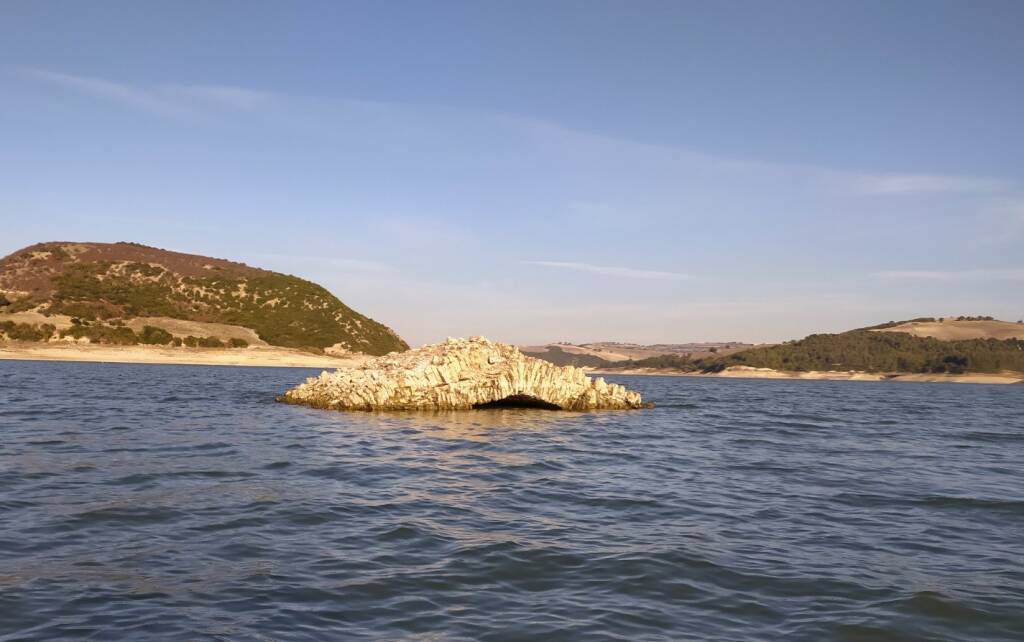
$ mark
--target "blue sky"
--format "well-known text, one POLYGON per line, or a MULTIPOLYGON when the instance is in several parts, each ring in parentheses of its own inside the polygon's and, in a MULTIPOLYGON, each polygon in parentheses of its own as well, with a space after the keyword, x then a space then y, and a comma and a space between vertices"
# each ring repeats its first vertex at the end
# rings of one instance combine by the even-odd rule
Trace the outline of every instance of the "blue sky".
POLYGON ((125 240, 243 261, 320 281, 352 306, 394 327, 413 344, 476 333, 511 342, 614 340, 657 342, 700 340, 773 341, 919 315, 986 314, 1015 320, 1024 314, 1024 4, 1018 2, 324 2, 7 2, 0 9, 0 255, 41 240, 125 240))

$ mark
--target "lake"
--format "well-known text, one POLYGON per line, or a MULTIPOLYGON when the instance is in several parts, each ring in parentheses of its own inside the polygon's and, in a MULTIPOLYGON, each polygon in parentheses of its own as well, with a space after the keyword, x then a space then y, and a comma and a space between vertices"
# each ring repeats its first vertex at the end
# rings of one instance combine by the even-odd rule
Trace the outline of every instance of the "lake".
POLYGON ((607 377, 642 392, 658 408, 640 411, 577 413, 505 408, 444 414, 347 414, 276 404, 273 397, 318 371, 295 369, 0 362, 0 640, 730 640, 933 640, 1014 641, 1024 640, 1024 386, 636 377, 607 377))

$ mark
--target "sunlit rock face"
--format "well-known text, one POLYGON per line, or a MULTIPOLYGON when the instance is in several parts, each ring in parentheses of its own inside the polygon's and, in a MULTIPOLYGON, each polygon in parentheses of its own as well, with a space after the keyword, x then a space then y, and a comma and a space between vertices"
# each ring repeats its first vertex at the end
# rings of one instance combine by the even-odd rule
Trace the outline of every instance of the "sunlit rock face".
POLYGON ((566 410, 631 409, 651 406, 642 402, 640 394, 616 384, 606 383, 602 378, 592 379, 582 370, 574 367, 559 367, 545 361, 524 355, 514 346, 492 342, 481 337, 453 339, 401 353, 394 353, 367 361, 357 367, 323 373, 286 392, 278 401, 326 409, 349 410, 454 410, 508 406, 519 406, 566 410))

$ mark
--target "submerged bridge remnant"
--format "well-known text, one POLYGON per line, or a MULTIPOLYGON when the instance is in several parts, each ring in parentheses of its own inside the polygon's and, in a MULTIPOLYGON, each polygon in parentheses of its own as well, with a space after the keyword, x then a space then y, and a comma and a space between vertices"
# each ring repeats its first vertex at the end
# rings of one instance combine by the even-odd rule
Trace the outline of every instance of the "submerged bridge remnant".
POLYGON ((633 409, 652 406, 642 402, 640 394, 620 385, 606 383, 602 378, 592 379, 581 369, 569 366, 560 367, 543 360, 524 355, 514 346, 492 342, 482 337, 453 339, 401 353, 393 353, 373 359, 355 367, 323 373, 288 391, 277 399, 283 402, 337 410, 462 410, 509 406, 543 408, 557 410, 633 409))

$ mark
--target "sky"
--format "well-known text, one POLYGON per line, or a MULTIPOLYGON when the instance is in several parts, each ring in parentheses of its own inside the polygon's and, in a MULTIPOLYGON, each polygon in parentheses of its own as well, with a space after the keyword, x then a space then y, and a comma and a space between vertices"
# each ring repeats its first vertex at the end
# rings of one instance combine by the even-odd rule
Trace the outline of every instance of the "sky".
POLYGON ((988 315, 1016 321, 1024 314, 1024 4, 1018 1, 789 2, 532 1, 342 2, 68 2, 0 0, 0 256, 41 240, 128 241, 244 262, 317 281, 352 307, 394 328, 413 345, 471 334, 522 344, 556 341, 777 341, 917 316, 988 315))

